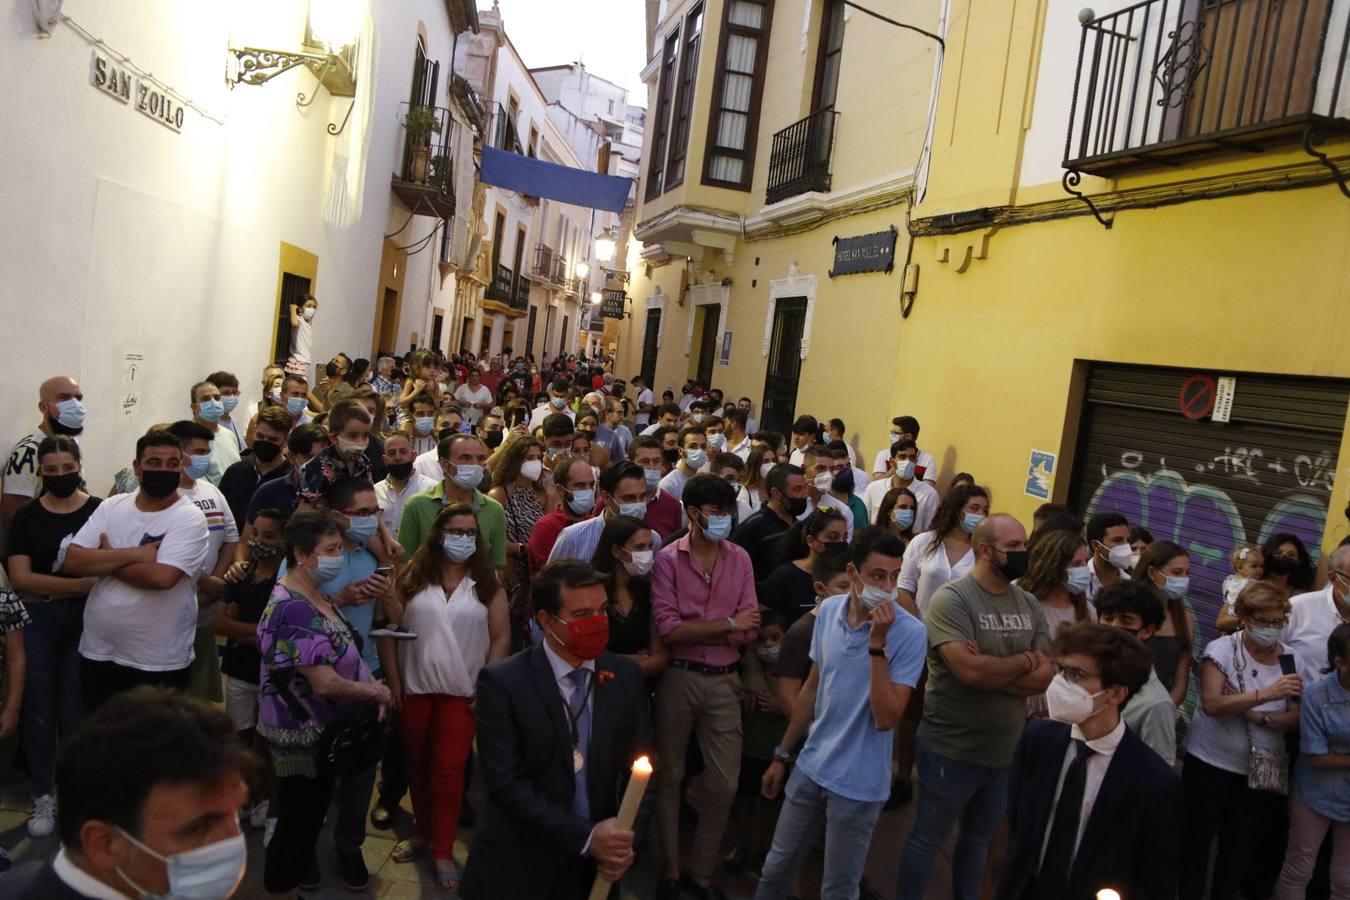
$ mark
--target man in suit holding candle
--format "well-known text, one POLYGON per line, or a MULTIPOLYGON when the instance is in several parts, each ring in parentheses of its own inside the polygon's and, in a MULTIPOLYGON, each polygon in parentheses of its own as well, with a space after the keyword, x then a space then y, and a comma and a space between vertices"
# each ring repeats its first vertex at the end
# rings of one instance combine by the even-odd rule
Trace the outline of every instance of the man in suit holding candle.
POLYGON ((466 900, 570 900, 587 897, 597 874, 617 883, 635 861, 634 833, 616 820, 623 786, 637 757, 650 752, 651 728, 648 698, 636 663, 605 651, 608 638, 606 596, 601 576, 585 563, 560 559, 547 565, 532 582, 532 602, 544 642, 482 670, 477 685, 476 713, 479 756, 489 799, 488 812, 472 844, 459 893, 466 900))

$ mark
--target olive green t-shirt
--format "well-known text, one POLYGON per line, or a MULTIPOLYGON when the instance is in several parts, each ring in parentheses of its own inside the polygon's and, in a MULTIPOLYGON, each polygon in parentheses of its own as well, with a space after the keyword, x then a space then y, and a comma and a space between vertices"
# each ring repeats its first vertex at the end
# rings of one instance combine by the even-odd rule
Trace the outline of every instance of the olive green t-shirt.
POLYGON ((928 636, 928 679, 919 738, 935 753, 969 764, 994 768, 1009 767, 1026 718, 1026 697, 994 690, 977 689, 960 682, 949 668, 939 648, 945 643, 975 641, 984 656, 1008 657, 1030 650, 1047 650, 1052 640, 1040 604, 1034 596, 1013 584, 1001 595, 985 591, 971 574, 938 588, 924 613, 928 636))

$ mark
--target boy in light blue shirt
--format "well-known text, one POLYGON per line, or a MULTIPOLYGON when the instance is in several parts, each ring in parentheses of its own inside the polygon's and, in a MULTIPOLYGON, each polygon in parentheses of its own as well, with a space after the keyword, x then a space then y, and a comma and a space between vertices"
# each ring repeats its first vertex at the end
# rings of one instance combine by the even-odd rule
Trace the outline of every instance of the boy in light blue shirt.
POLYGON ((894 601, 904 547, 896 536, 875 525, 859 529, 849 549, 850 593, 824 599, 819 609, 810 652, 813 665, 781 743, 763 780, 763 794, 771 799, 781 791, 793 748, 810 731, 786 787, 786 796, 755 900, 777 900, 786 896, 794 873, 815 836, 815 823, 824 815, 826 831, 822 898, 856 897, 874 826, 889 792, 893 732, 921 672, 926 651, 926 635, 923 625, 894 601))

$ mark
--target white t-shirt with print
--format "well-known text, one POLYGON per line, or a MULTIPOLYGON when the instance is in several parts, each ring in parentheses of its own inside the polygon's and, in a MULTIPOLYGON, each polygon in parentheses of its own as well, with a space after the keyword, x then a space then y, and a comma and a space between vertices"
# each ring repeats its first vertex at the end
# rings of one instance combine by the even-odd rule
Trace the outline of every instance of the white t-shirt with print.
MULTIPOLYGON (((192 489, 179 487, 179 494, 190 500, 201 510, 207 521, 208 529, 208 550, 202 574, 210 574, 218 564, 223 547, 228 544, 236 544, 240 541, 237 526, 227 502, 217 487, 204 479, 197 479, 192 489)), ((219 615, 219 604, 213 603, 198 609, 198 628, 214 624, 219 615)))
POLYGON ((186 668, 192 661, 197 618, 197 580, 206 564, 210 543, 207 519, 193 502, 181 497, 172 506, 157 512, 144 512, 135 505, 139 492, 114 496, 102 502, 72 540, 78 546, 97 549, 104 534, 112 548, 125 549, 160 540, 155 562, 178 569, 185 575, 166 591, 136 588, 113 576, 99 577, 88 597, 79 652, 82 657, 96 661, 107 661, 146 671, 172 671, 186 668))
POLYGON ((3 493, 18 496, 37 497, 41 486, 41 479, 38 473, 37 452, 41 442, 47 436, 39 429, 16 443, 11 450, 3 471, 3 493))
POLYGON ((477 424, 483 414, 483 410, 471 405, 477 403, 492 403, 493 395, 490 389, 481 384, 476 392, 466 383, 459 386, 454 393, 454 399, 458 402, 463 413, 464 420, 471 426, 477 424))
MULTIPOLYGON (((1248 774, 1250 745, 1276 752, 1284 747, 1283 734, 1270 728, 1248 723, 1243 715, 1211 717, 1197 704, 1186 738, 1186 751, 1209 765, 1240 775, 1248 774)), ((1283 675, 1279 663, 1266 665, 1256 661, 1242 644, 1242 632, 1212 640, 1206 645, 1202 660, 1212 661, 1225 674, 1224 695, 1271 688, 1283 675), (1240 679, 1237 671, 1242 668, 1240 679)), ((1277 714, 1288 710, 1288 701, 1282 699, 1268 701, 1252 708, 1258 714, 1277 714)), ((1277 653, 1287 652, 1282 643, 1276 649, 1277 653)))

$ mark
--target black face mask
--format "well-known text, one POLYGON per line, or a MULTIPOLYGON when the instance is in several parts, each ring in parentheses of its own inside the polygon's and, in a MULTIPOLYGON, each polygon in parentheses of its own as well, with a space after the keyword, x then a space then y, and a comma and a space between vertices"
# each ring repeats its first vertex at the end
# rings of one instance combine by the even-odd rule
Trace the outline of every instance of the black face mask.
POLYGON ((781 501, 786 512, 793 518, 799 518, 806 511, 808 504, 808 500, 806 497, 794 498, 783 497, 781 501))
POLYGON ((84 427, 74 428, 68 427, 61 424, 56 417, 48 416, 47 419, 49 428, 53 434, 69 436, 79 436, 82 432, 84 427))
POLYGON ((678 464, 680 460, 680 454, 678 449, 674 448, 662 449, 662 456, 664 461, 672 465, 678 464))
POLYGON ((158 470, 144 470, 140 476, 140 488, 146 495, 154 499, 163 499, 173 494, 179 487, 181 476, 180 471, 158 470))
POLYGON ((269 463, 275 460, 281 453, 281 446, 275 443, 268 441, 259 439, 250 444, 254 455, 260 462, 269 463))
POLYGON ((63 499, 71 496, 79 487, 81 483, 81 476, 79 472, 59 475, 42 477, 43 486, 48 493, 58 498, 63 499))
POLYGON ((414 463, 412 461, 386 465, 386 471, 400 481, 406 480, 412 472, 414 463))
POLYGON ((824 543, 825 551, 834 554, 840 554, 845 553, 849 547, 848 541, 828 541, 824 543))
POLYGON ((1273 556, 1266 563, 1266 569, 1273 574, 1283 576, 1287 576, 1293 573, 1297 567, 1296 561, 1283 556, 1273 556))
POLYGON ((443 427, 437 432, 438 442, 459 433, 458 429, 453 427, 443 427))
POLYGON ((832 490, 841 493, 847 494, 853 491, 855 481, 852 468, 848 468, 843 470, 836 475, 832 482, 832 490))
POLYGON ((503 440, 503 431, 492 430, 484 433, 483 438, 487 447, 491 449, 495 449, 501 445, 503 440))
POLYGON ((996 568, 1007 581, 1011 582, 1023 576, 1027 571, 1029 559, 1028 551, 998 551, 1003 553, 1007 560, 1001 564, 996 564, 996 568))

